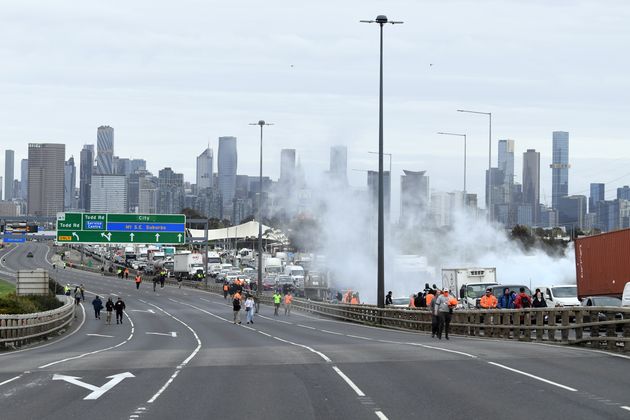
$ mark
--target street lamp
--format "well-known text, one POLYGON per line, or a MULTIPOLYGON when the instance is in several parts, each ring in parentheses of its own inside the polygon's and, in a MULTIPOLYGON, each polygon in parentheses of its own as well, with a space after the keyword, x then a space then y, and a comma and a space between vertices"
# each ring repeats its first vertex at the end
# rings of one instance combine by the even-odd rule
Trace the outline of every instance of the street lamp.
POLYGON ((463 185, 464 203, 465 205, 466 199, 466 179, 467 157, 467 136, 466 134, 462 134, 446 132, 439 132, 437 134, 439 135, 443 135, 463 137, 464 141, 464 153, 463 176, 463 185))
POLYGON ((491 222, 493 219, 493 215, 492 192, 492 178, 491 163, 492 125, 492 113, 488 112, 484 112, 469 110, 464 110, 458 109, 457 112, 471 113, 476 114, 487 115, 489 118, 489 155, 488 178, 488 195, 487 199, 488 209, 488 218, 491 222))
POLYGON ((377 285, 377 307, 384 308, 384 220, 383 167, 383 27, 386 23, 395 24, 402 24, 402 21, 388 21, 387 17, 383 15, 378 15, 375 20, 361 20, 362 23, 377 23, 380 27, 380 62, 379 85, 379 174, 378 227, 378 262, 377 285))
POLYGON ((259 185, 258 215, 258 222, 259 226, 258 233, 258 271, 257 294, 259 297, 262 293, 263 288, 262 281, 262 207, 262 192, 263 180, 262 175, 263 153, 263 127, 266 126, 273 125, 273 123, 267 123, 263 120, 260 120, 256 123, 251 123, 248 125, 256 125, 260 126, 260 162, 259 185))

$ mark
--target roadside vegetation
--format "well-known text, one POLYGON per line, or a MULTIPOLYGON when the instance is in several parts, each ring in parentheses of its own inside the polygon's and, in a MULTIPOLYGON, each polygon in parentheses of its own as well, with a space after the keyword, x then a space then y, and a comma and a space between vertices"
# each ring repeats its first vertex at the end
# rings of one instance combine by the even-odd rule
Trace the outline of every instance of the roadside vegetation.
POLYGON ((49 310, 56 309, 64 304, 53 295, 39 296, 16 296, 15 287, 13 284, 0 280, 0 314, 24 314, 47 311, 49 310))

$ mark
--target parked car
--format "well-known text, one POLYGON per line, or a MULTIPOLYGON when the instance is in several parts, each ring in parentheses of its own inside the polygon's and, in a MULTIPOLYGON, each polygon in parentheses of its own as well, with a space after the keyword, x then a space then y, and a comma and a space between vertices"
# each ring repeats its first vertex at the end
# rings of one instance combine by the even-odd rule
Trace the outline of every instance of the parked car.
MULTIPOLYGON (((585 307, 622 307, 622 301, 620 298, 613 296, 589 296, 582 299, 581 305, 585 307)), ((607 319, 606 313, 598 312, 598 319, 600 322, 608 320, 607 319)), ((585 314, 582 321, 586 323, 591 322, 590 316, 585 314)), ((615 313, 615 319, 619 320, 624 318, 622 313, 615 313)), ((622 326, 617 326, 618 331, 622 326)))

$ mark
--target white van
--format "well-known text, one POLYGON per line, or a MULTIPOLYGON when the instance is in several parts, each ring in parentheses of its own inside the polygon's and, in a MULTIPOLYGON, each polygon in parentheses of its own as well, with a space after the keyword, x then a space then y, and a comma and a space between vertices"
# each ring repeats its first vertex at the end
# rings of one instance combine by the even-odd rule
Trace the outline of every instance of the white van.
POLYGON ((622 297, 622 306, 626 307, 630 307, 630 282, 627 282, 624 287, 624 289, 622 297))
POLYGON ((577 295, 577 285, 561 285, 559 286, 540 287, 548 307, 578 306, 581 305, 577 295))

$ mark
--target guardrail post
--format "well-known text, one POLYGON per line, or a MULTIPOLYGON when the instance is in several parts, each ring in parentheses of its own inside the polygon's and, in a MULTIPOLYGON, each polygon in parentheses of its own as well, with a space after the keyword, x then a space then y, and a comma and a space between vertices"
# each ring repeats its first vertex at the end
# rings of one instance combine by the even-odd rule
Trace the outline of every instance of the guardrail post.
POLYGON ((536 341, 539 342, 543 341, 544 333, 544 311, 540 310, 536 312, 536 341))
POLYGON ((548 316, 548 326, 547 335, 548 341, 554 342, 555 341, 556 329, 555 330, 556 322, 556 311, 554 310, 550 310, 548 316))
POLYGON ((576 342, 579 343, 581 339, 582 341, 583 335, 583 326, 582 328, 583 321, 583 312, 581 309, 577 309, 576 311, 575 309, 575 334, 576 342))
POLYGON ((510 326, 511 314, 507 312, 503 312, 501 316, 502 318, 502 323, 504 326, 504 328, 502 328, 502 338, 510 339, 510 326))
POLYGON ((524 318, 524 326, 523 330, 524 340, 527 341, 531 341, 532 328, 531 327, 531 318, 533 314, 532 313, 530 309, 524 311, 523 320, 524 318))
MULTIPOLYGON (((599 336, 599 325, 595 324, 597 325, 594 325, 590 326, 590 337, 593 338, 598 338, 599 336)), ((595 322, 594 319, 594 315, 596 318, 598 323, 599 319, 598 311, 593 311, 589 310, 588 312, 589 316, 589 322, 591 323, 595 322)), ((591 347, 595 347, 595 348, 599 347, 599 340, 591 340, 590 345, 591 347)))
MULTIPOLYGON (((606 328, 606 336, 608 339, 606 345, 608 350, 616 350, 616 340, 612 339, 616 337, 616 324, 612 324, 608 324, 606 328)), ((615 321, 615 313, 608 311, 606 313, 606 321, 615 321)))
POLYGON ((630 352, 630 322, 627 318, 630 314, 628 313, 624 313, 624 319, 625 323, 623 325, 623 336, 625 339, 623 343, 623 352, 627 352, 626 353, 630 352))
POLYGON ((561 319, 563 329, 561 331, 561 339, 564 344, 568 343, 569 339, 569 314, 568 310, 564 309, 562 310, 561 319))

